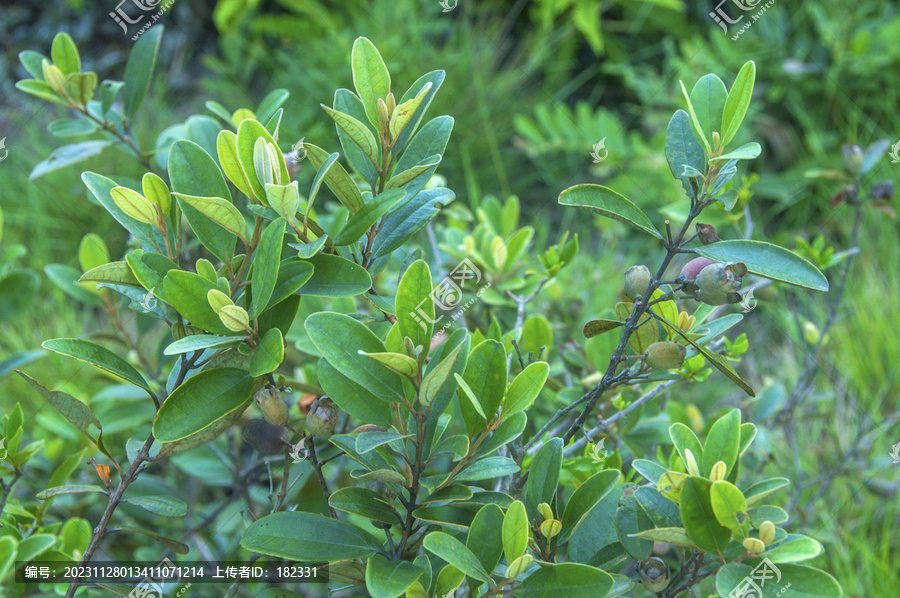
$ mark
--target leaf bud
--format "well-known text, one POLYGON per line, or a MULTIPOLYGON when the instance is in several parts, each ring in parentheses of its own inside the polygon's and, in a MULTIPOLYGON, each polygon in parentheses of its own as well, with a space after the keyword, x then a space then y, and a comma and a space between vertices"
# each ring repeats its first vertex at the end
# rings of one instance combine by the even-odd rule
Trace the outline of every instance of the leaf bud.
POLYGON ((232 306, 235 304, 228 295, 217 289, 210 289, 207 294, 207 298, 210 306, 217 314, 226 306, 232 306))
POLYGON ((526 571, 533 561, 533 557, 531 555, 525 554, 514 560, 507 569, 506 578, 510 579, 514 579, 526 571))
POLYGON ((62 71, 56 66, 50 63, 45 59, 42 63, 43 76, 45 80, 55 92, 60 93, 62 92, 65 85, 64 77, 62 71))
POLYGON ((709 477, 710 481, 715 482, 724 480, 727 470, 726 464, 722 460, 715 463, 710 472, 710 476, 709 477))
POLYGON ((548 503, 540 503, 538 506, 538 510, 545 520, 553 519, 553 513, 551 508, 548 503))
POLYGON ((546 519, 540 526, 540 530, 542 535, 547 538, 550 539, 559 534, 562 528, 561 522, 555 519, 546 519))
POLYGON ((862 150, 859 145, 845 144, 842 147, 842 155, 844 168, 852 175, 854 176, 858 175, 862 168, 864 160, 864 155, 862 150))
POLYGON ((685 449, 685 466, 690 476, 700 476, 700 471, 698 465, 694 456, 690 449, 685 449))
POLYGON ((808 321, 803 324, 803 336, 805 341, 810 345, 815 345, 819 342, 820 336, 819 330, 814 323, 808 321))
POLYGON ((755 538, 745 538, 743 541, 743 545, 748 552, 754 555, 758 555, 765 551, 766 546, 762 540, 755 538))
POLYGON ((772 521, 766 520, 760 525, 759 530, 759 538, 765 545, 770 544, 774 540, 775 534, 775 526, 772 521))
POLYGON ((232 305, 224 305, 218 313, 219 317, 223 324, 230 330, 237 332, 242 332, 250 329, 249 321, 249 317, 246 310, 238 306, 232 305))
POLYGON ((698 233, 698 237, 703 244, 706 245, 720 241, 716 228, 709 224, 701 223, 697 223, 696 228, 698 233))

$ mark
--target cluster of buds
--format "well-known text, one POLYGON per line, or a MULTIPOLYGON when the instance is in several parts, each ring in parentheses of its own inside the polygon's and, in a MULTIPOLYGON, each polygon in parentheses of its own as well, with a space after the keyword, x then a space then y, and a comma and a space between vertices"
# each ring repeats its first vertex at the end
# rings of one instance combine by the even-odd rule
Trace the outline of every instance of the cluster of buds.
POLYGON ((248 313, 245 309, 235 304, 228 295, 217 289, 210 289, 207 294, 207 298, 211 307, 218 315, 221 322, 230 330, 236 332, 250 332, 251 330, 248 313))
POLYGON ((544 520, 539 527, 541 535, 542 535, 549 540, 560 533, 562 529, 562 525, 560 521, 555 518, 552 509, 548 503, 541 503, 538 507, 538 511, 542 516, 544 520))
POLYGON ((772 521, 766 520, 758 528, 759 538, 745 538, 742 543, 747 552, 753 555, 761 555, 765 550, 767 545, 773 541, 775 536, 775 526, 772 521))

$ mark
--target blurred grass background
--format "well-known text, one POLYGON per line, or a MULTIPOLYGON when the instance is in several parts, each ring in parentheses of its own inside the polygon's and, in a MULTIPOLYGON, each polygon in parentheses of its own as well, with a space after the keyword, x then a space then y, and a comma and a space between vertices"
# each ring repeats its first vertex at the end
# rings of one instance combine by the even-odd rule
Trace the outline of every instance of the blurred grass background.
MULTIPOLYGON (((714 71, 730 86, 738 69, 748 58, 758 62, 757 91, 742 137, 761 141, 764 154, 751 165, 749 212, 757 227, 755 235, 793 248, 796 235, 810 241, 819 234, 838 250, 847 248, 851 207, 829 205, 836 184, 804 177, 809 168, 839 168, 841 143, 867 144, 900 136, 900 7, 891 1, 777 3, 735 42, 707 16, 715 2, 562 0, 504 2, 462 0, 447 14, 437 1, 370 0, 362 4, 316 0, 179 0, 160 22, 167 27, 156 82, 135 134, 146 150, 165 127, 204 111, 205 100, 219 101, 230 110, 255 106, 269 90, 281 87, 291 92, 282 124, 282 149, 301 138, 324 147, 335 147, 334 133, 317 104, 331 104, 334 88, 351 86, 348 48, 359 34, 371 38, 385 57, 401 94, 416 74, 443 67, 448 75, 431 113, 453 115, 457 124, 440 170, 461 201, 474 209, 485 194, 520 197, 523 223, 537 228, 536 238, 555 240, 562 229, 581 233, 580 259, 544 294, 535 308, 559 324, 553 334, 579 343, 581 325, 614 302, 622 269, 649 258, 645 244, 618 227, 589 221, 555 206, 560 190, 577 182, 596 182, 615 188, 656 219, 677 215, 681 190, 668 171, 662 150, 666 122, 682 103, 678 85, 714 71), (594 165, 589 151, 603 138, 610 155, 594 165)), ((811 478, 837 470, 837 483, 802 488, 793 524, 827 545, 819 566, 835 574, 849 596, 866 596, 871 588, 898 588, 898 469, 886 455, 900 437, 896 421, 900 370, 894 364, 900 349, 895 323, 900 321, 900 239, 897 222, 884 212, 867 209, 840 319, 830 333, 816 387, 799 427, 802 466, 811 478), (877 422, 863 447, 851 446, 858 423, 877 422)), ((77 265, 77 247, 84 233, 96 232, 108 241, 113 257, 125 251, 126 233, 89 199, 78 175, 84 170, 138 175, 140 166, 116 148, 77 166, 29 182, 30 169, 66 140, 52 137, 46 125, 66 112, 17 92, 13 84, 25 75, 15 56, 27 48, 47 53, 54 33, 68 30, 82 51, 85 69, 119 79, 131 42, 106 15, 114 6, 70 0, 51 4, 4 6, 0 30, 0 138, 6 137, 7 159, 0 164, 0 204, 4 217, 2 247, 20 243, 28 249, 20 264, 40 272, 50 263, 77 265)), ((743 368, 758 385, 779 383, 789 390, 800 371, 806 347, 793 331, 792 313, 820 322, 822 296, 780 291, 760 294, 761 306, 743 325, 752 346, 743 368)), ((83 334, 99 314, 78 306, 42 275, 39 297, 20 317, 0 324, 0 360, 37 347, 43 339, 83 334)), ((90 396, 101 387, 95 373, 70 360, 49 355, 28 366, 33 376, 79 396, 90 396)), ((794 458, 776 428, 764 435, 768 474, 793 476, 794 458)), ((42 405, 22 381, 7 375, 0 379, 0 409, 21 402, 28 420, 42 405)), ((674 398, 712 411, 725 387, 710 382, 694 395, 674 398)), ((884 159, 867 178, 896 180, 900 167, 884 159)), ((723 212, 717 225, 731 237, 743 234, 743 222, 728 223, 723 212)), ((64 451, 64 439, 48 437, 47 458, 64 451)), ((53 421, 45 410, 37 421, 53 421)))

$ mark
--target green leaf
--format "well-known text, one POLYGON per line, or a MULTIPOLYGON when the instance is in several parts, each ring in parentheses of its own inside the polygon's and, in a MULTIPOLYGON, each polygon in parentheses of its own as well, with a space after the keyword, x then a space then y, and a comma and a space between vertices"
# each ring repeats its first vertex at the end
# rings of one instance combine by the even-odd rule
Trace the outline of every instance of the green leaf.
POLYGON ((684 173, 685 164, 701 172, 706 171, 706 156, 703 148, 697 140, 691 130, 691 119, 684 110, 677 110, 669 122, 666 133, 665 146, 665 153, 670 170, 675 178, 680 180, 686 192, 691 196, 696 194, 689 179, 684 173))
POLYGON ((701 78, 695 85, 691 93, 690 100, 702 131, 707 140, 713 140, 712 132, 719 132, 721 136, 723 111, 727 96, 727 91, 725 85, 719 77, 713 74, 708 74, 701 78))
POLYGON ((545 566, 530 575, 515 588, 514 595, 520 598, 558 598, 562 596, 569 598, 595 598, 608 595, 614 584, 613 578, 606 572, 591 566, 577 563, 562 563, 545 566))
POLYGON ((372 42, 364 37, 359 37, 354 42, 351 54, 351 67, 354 86, 363 103, 367 115, 371 123, 380 129, 380 121, 377 108, 377 100, 386 98, 390 91, 391 83, 390 75, 380 54, 372 42))
POLYGON ((95 493, 108 494, 107 490, 97 485, 68 485, 64 486, 53 487, 39 492, 34 496, 39 500, 46 500, 58 496, 68 494, 95 493))
POLYGON ((406 193, 403 189, 390 189, 376 196, 368 202, 357 212, 351 216, 334 241, 334 246, 346 246, 358 241, 378 220, 386 214, 405 197, 406 193))
MULTIPOLYGON (((324 182, 343 206, 347 208, 351 214, 360 210, 364 204, 362 194, 359 188, 340 163, 335 162, 327 171, 324 177, 324 182)), ((304 149, 313 166, 318 170, 330 159, 331 154, 320 148, 310 143, 304 143, 304 149)))
POLYGON ((624 322, 614 320, 602 319, 597 319, 586 323, 583 328, 583 335, 587 338, 591 338, 606 333, 619 327, 624 326, 624 322))
POLYGON ((396 105, 393 112, 390 116, 390 121, 389 126, 391 137, 396 139, 413 118, 416 111, 424 100, 433 85, 428 81, 422 88, 416 96, 407 100, 401 102, 396 105))
POLYGON ((505 348, 502 343, 492 340, 485 340, 473 349, 469 356, 463 378, 477 400, 481 408, 479 413, 465 401, 460 401, 460 408, 471 438, 487 418, 493 418, 497 411, 505 394, 507 382, 507 358, 505 348))
POLYGON ((117 206, 111 195, 112 189, 119 186, 115 181, 91 172, 84 172, 81 176, 82 180, 89 190, 97 200, 113 217, 117 221, 139 241, 143 244, 158 249, 163 242, 162 237, 153 226, 140 222, 129 216, 117 206))
POLYGON ((736 159, 754 159, 760 155, 761 151, 761 147, 759 143, 753 142, 749 142, 726 154, 714 157, 709 160, 711 163, 716 161, 736 159))
POLYGON ((634 497, 656 526, 663 527, 682 527, 682 522, 677 504, 661 495, 656 488, 651 485, 640 486, 634 493, 634 497))
POLYGON ((397 324, 399 331, 400 338, 409 337, 414 347, 422 346, 423 350, 419 357, 422 363, 430 350, 434 318, 435 314, 434 303, 432 295, 433 283, 431 274, 428 264, 423 260, 416 260, 406 270, 398 285, 396 301, 397 324))
POLYGON ((814 290, 829 291, 829 283, 823 274, 809 261, 786 249, 766 242, 749 240, 726 240, 698 247, 696 251, 699 255, 721 262, 744 262, 749 272, 763 277, 814 290))
POLYGON ((392 431, 375 431, 373 432, 364 432, 357 435, 355 447, 358 454, 364 454, 386 444, 397 442, 394 448, 403 446, 397 441, 414 436, 410 434, 402 435, 392 431))
POLYGON ((661 527, 643 531, 635 535, 635 537, 654 541, 655 542, 663 542, 689 548, 696 548, 696 546, 683 528, 677 527, 661 527))
MULTIPOLYGON (((254 148, 258 139, 263 139, 267 146, 271 143, 277 147, 275 140, 260 122, 251 118, 242 121, 238 128, 236 139, 236 152, 238 160, 254 196, 261 202, 266 203, 266 192, 264 186, 260 181, 257 175, 254 164, 254 148)), ((279 156, 278 163, 281 181, 273 181, 280 184, 288 184, 290 178, 284 158, 279 156)), ((308 147, 305 143, 304 147, 308 147)))
POLYGON ((240 164, 236 148, 237 140, 236 133, 226 129, 219 132, 216 143, 218 160, 221 167, 228 179, 234 184, 236 188, 247 196, 252 198, 253 194, 248 178, 240 164))
POLYGON ((102 433, 102 426, 89 407, 72 396, 59 390, 49 390, 19 370, 14 370, 30 385, 68 421, 97 445, 98 441, 89 433, 89 426, 94 425, 102 433))
POLYGON ((153 205, 141 194, 126 187, 117 187, 112 189, 110 193, 117 206, 127 215, 142 223, 150 225, 155 225, 159 217, 153 205))
POLYGON ((251 523, 241 539, 241 547, 247 550, 297 561, 335 561, 367 557, 382 548, 382 543, 370 534, 348 523, 320 515, 298 511, 290 511, 265 516, 251 523))
POLYGON ((299 206, 300 200, 298 185, 298 181, 293 181, 287 185, 279 185, 268 183, 265 185, 267 200, 270 206, 282 217, 289 221, 294 219, 299 206))
POLYGON ((679 505, 680 511, 686 532, 694 543, 702 550, 714 554, 722 555, 731 537, 731 531, 719 523, 713 510, 710 499, 710 492, 711 482, 707 479, 694 476, 689 476, 684 482, 681 489, 679 505))
POLYGON ((787 478, 771 478, 754 484, 747 489, 743 491, 745 497, 749 506, 765 498, 781 488, 787 487, 790 483, 787 478))
POLYGON ((312 265, 314 269, 312 276, 298 291, 300 295, 310 295, 328 297, 345 297, 358 295, 367 292, 372 285, 371 275, 365 269, 351 261, 337 255, 319 253, 305 261, 312 265))
POLYGON ((68 356, 93 365, 117 376, 153 394, 148 384, 141 374, 130 364, 117 354, 101 346, 86 340, 67 338, 44 341, 41 346, 48 350, 68 356))
POLYGON ((692 104, 691 99, 682 81, 679 81, 680 86, 687 105, 688 112, 690 116, 691 122, 695 135, 702 144, 707 153, 711 153, 712 149, 710 145, 709 140, 704 133, 695 110, 692 104))
POLYGON ((756 396, 754 390, 739 376, 726 358, 719 354, 711 351, 697 343, 692 339, 681 331, 671 322, 665 321, 669 328, 671 330, 683 338, 692 346, 706 358, 708 362, 721 372, 739 387, 752 397, 756 396))
POLYGON ((145 535, 155 540, 170 550, 178 554, 188 554, 189 550, 188 546, 180 542, 155 533, 140 529, 129 527, 119 527, 117 531, 120 533, 135 533, 145 535))
POLYGON ((521 469, 511 458, 494 456, 486 458, 473 462, 462 470, 455 478, 456 481, 478 481, 492 479, 516 473, 521 469))
POLYGON ((409 183, 427 171, 436 169, 436 167, 441 161, 442 157, 439 155, 432 155, 425 158, 407 170, 402 171, 396 170, 397 174, 392 176, 386 185, 386 189, 400 188, 409 183))
POLYGON ((188 512, 188 505, 183 501, 175 497, 162 495, 150 496, 132 497, 122 502, 140 507, 152 513, 166 517, 182 517, 188 512))
POLYGON ((409 122, 396 139, 394 145, 395 151, 402 151, 416 132, 418 126, 422 120, 435 95, 445 78, 445 72, 441 69, 425 74, 412 84, 402 97, 398 103, 402 104, 416 98, 426 86, 431 85, 409 122))
POLYGON ((151 28, 134 45, 126 65, 122 93, 123 110, 126 117, 132 118, 140 107, 146 96, 155 68, 159 48, 164 29, 160 26, 151 28))
POLYGON ((584 184, 571 187, 563 191, 559 197, 559 204, 567 206, 580 207, 627 224, 656 237, 662 240, 662 237, 645 214, 631 202, 624 197, 609 188, 600 185, 584 184))
POLYGON ((367 353, 385 353, 385 347, 379 338, 362 323, 348 316, 332 312, 318 312, 306 318, 305 327, 312 341, 325 359, 343 375, 352 379, 371 391, 377 397, 385 401, 399 401, 406 397, 401 381, 395 373, 377 362, 358 353, 361 350, 367 353))
POLYGON ((702 474, 708 477, 716 462, 721 461, 725 463, 728 473, 734 467, 737 459, 740 437, 741 414, 739 409, 733 409, 718 419, 709 430, 700 463, 702 474))
POLYGON ((163 443, 157 456, 158 459, 179 454, 205 445, 214 440, 238 422, 243 414, 243 409, 236 409, 224 417, 216 421, 211 425, 199 431, 175 442, 163 443))
POLYGON ((550 438, 536 453, 529 469, 529 473, 524 493, 529 514, 533 519, 536 515, 539 503, 553 503, 559 483, 562 464, 563 443, 561 438, 550 438))
MULTIPOLYGON (((448 395, 453 393, 452 383, 450 391, 444 391, 452 373, 463 371, 467 362, 469 342, 467 338, 464 342, 460 342, 447 356, 442 358, 438 364, 430 370, 423 380, 419 393, 419 402, 428 409, 440 394, 448 395)), ((440 407, 439 412, 444 410, 440 407)))
POLYGON ((246 223, 243 217, 230 201, 217 197, 200 197, 187 195, 180 193, 173 193, 177 198, 202 214, 232 234, 240 238, 247 244, 246 229, 246 223))
POLYGON ((236 410, 245 408, 250 400, 253 387, 253 379, 244 371, 233 368, 217 368, 203 371, 190 377, 170 394, 158 411, 153 424, 153 433, 159 442, 171 442, 183 439, 204 429, 236 410))
POLYGON ((785 540, 776 544, 768 546, 762 556, 769 559, 772 563, 789 563, 800 562, 812 559, 822 554, 823 550, 822 544, 815 540, 805 536, 793 534, 789 534, 785 540))
MULTIPOLYGON (((180 206, 192 229, 201 243, 222 261, 229 262, 234 253, 235 237, 223 231, 223 225, 212 220, 183 198, 189 196, 199 198, 220 198, 230 204, 231 194, 223 175, 215 161, 202 147, 191 141, 182 139, 173 143, 168 152, 168 170, 173 193, 181 198, 180 206)), ((232 221, 232 227, 240 226, 236 221, 232 221)), ((223 213, 227 208, 220 208, 223 213)))
POLYGON ((621 498, 620 505, 616 511, 615 520, 615 526, 619 541, 627 553, 634 559, 640 561, 647 559, 650 555, 653 547, 653 542, 635 537, 638 533, 654 528, 654 523, 636 500, 633 493, 621 498))
POLYGON ((59 67, 64 75, 81 72, 81 62, 78 50, 74 42, 68 33, 62 32, 55 35, 52 43, 51 54, 52 61, 55 66, 59 67))
POLYGON ((22 539, 19 543, 17 547, 16 559, 20 559, 23 562, 31 561, 46 551, 57 542, 57 537, 52 534, 35 533, 22 539))
POLYGON ((400 596, 423 575, 423 570, 408 561, 397 561, 389 560, 380 555, 375 555, 368 558, 366 569, 366 588, 372 598, 396 598, 400 596))
POLYGON ((385 500, 383 496, 368 488, 351 487, 337 489, 329 498, 329 504, 337 510, 349 513, 384 523, 391 524, 401 523, 399 515, 385 500))
POLYGON ((444 206, 452 202, 456 195, 450 190, 443 187, 421 191, 385 218, 384 224, 379 232, 373 245, 373 257, 378 258, 389 254, 404 244, 410 237, 427 224, 440 210, 444 206))
POLYGON ((445 115, 437 117, 426 123, 410 142, 398 161, 392 172, 396 178, 401 174, 409 171, 418 165, 432 164, 409 180, 401 183, 410 198, 423 189, 437 168, 436 156, 443 156, 455 122, 453 118, 445 115))
POLYGON ((487 419, 478 399, 465 381, 459 374, 455 374, 454 377, 455 378, 459 388, 462 391, 463 395, 467 397, 469 401, 467 404, 472 406, 472 407, 482 419, 487 419))
POLYGON ((113 140, 91 140, 59 147, 53 150, 48 158, 36 165, 29 175, 29 180, 33 180, 49 173, 72 165, 98 155, 107 147, 113 144, 113 140))
MULTIPOLYGON (((317 171, 312 183, 308 198, 304 217, 304 221, 308 222, 308 214, 317 196, 323 182, 333 166, 341 167, 337 162, 339 154, 335 152, 328 156, 321 165, 317 166, 317 171)), ((313 230, 318 234, 320 232, 313 230)))
POLYGON ((669 427, 669 435, 683 463, 687 464, 687 459, 685 455, 685 450, 689 449, 697 462, 698 466, 703 462, 703 455, 704 451, 699 440, 692 430, 680 422, 677 422, 669 427))
POLYGON ((257 120, 261 122, 267 122, 288 99, 290 96, 290 91, 280 88, 274 90, 267 94, 265 98, 260 103, 256 113, 257 120))
POLYGON ((452 536, 442 532, 432 532, 425 537, 423 544, 425 549, 457 568, 468 576, 483 582, 488 580, 489 576, 476 555, 461 542, 452 536))
POLYGON ((510 506, 505 514, 501 532, 503 548, 507 563, 511 563, 520 557, 525 554, 526 549, 529 536, 529 528, 525 505, 520 501, 515 501, 510 506))
POLYGON ((578 528, 597 504, 615 487, 620 478, 620 472, 616 470, 604 470, 593 475, 576 489, 566 504, 562 519, 563 531, 561 540, 570 537, 578 528))
POLYGON ((367 126, 352 116, 331 108, 321 103, 322 107, 335 122, 339 128, 345 132, 349 137, 366 155, 374 164, 378 163, 380 156, 380 147, 374 136, 367 126))
POLYGON ((503 553, 503 544, 502 535, 496 532, 503 527, 504 513, 497 504, 487 504, 480 509, 475 516, 470 526, 466 541, 466 546, 477 558, 486 572, 492 572, 498 564, 503 553))
MULTIPOLYGON (((35 298, 40 287, 40 279, 35 272, 25 269, 19 269, 11 271, 0 277, 0 322, 8 321, 15 316, 32 307, 35 298)), ((93 303, 99 303, 86 289, 82 289, 73 284, 72 286, 85 293, 86 297, 93 303)), ((71 273, 77 277, 77 271, 71 273)), ((49 270, 52 265, 45 267, 49 270)))
POLYGON ((252 319, 258 316, 268 304, 274 290, 277 281, 282 251, 282 245, 286 224, 284 218, 278 218, 267 226, 261 236, 254 258, 251 276, 251 288, 252 294, 249 314, 252 319))
POLYGON ((741 125, 750 103, 755 82, 756 68, 755 62, 751 60, 744 64, 737 76, 724 105, 721 129, 723 133, 722 143, 725 147, 736 135, 741 125))
POLYGON ((278 276, 266 310, 280 303, 293 294, 299 289, 312 277, 314 270, 313 266, 309 263, 296 258, 287 258, 282 261, 279 267, 278 276))
POLYGON ((174 355, 212 348, 222 348, 235 345, 244 341, 245 336, 224 336, 202 335, 192 335, 183 338, 172 343, 165 348, 163 352, 166 355, 174 355))
MULTIPOLYGON (((352 168, 370 185, 375 185, 378 178, 378 173, 372 161, 341 127, 336 125, 337 132, 344 155, 352 168)), ((374 133, 375 129, 368 124, 368 119, 362 102, 358 96, 350 90, 341 88, 336 90, 334 95, 333 106, 335 110, 350 116, 360 122, 368 129, 374 133)))
POLYGON ((271 328, 265 334, 261 340, 259 345, 252 355, 249 367, 249 372, 251 376, 258 377, 275 371, 284 359, 284 340, 281 331, 277 328, 271 328))
POLYGON ((216 285, 200 275, 179 270, 170 270, 163 280, 163 287, 167 300, 189 323, 209 332, 229 336, 234 333, 222 323, 217 314, 210 306, 206 296, 211 289, 219 289, 216 285))
POLYGON ((526 367, 523 371, 519 373, 510 385, 502 404, 501 415, 505 418, 515 413, 529 409, 540 393, 549 375, 549 365, 545 362, 534 362, 526 367))
POLYGON ((720 569, 715 577, 716 591, 723 596, 743 590, 751 591, 744 580, 751 577, 752 572, 758 570, 757 575, 763 575, 766 570, 767 580, 759 598, 776 598, 789 581, 790 585, 787 592, 792 598, 839 598, 843 596, 843 592, 837 581, 826 572, 808 566, 787 564, 778 566, 776 574, 773 567, 761 564, 754 566, 736 562, 727 564, 720 569))
POLYGON ((385 352, 379 353, 367 353, 360 350, 359 354, 366 356, 375 360, 397 373, 410 379, 414 379, 418 373, 419 369, 417 361, 409 356, 398 353, 385 352))
POLYGON ((342 374, 323 358, 318 362, 317 371, 317 377, 320 385, 325 392, 338 406, 343 411, 360 421, 386 427, 392 424, 392 411, 389 403, 379 399, 367 388, 362 384, 342 374))
POLYGON ((712 509, 718 522, 733 532, 737 540, 741 541, 748 536, 750 522, 745 498, 738 488, 729 482, 722 480, 713 483, 710 490, 710 498, 712 509))

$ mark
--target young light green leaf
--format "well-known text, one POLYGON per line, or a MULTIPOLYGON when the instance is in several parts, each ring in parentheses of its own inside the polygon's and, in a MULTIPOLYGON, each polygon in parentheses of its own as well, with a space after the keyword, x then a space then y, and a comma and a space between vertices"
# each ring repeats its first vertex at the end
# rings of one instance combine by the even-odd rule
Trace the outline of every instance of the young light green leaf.
POLYGON ((91 269, 84 273, 79 279, 80 282, 94 282, 101 283, 120 284, 137 287, 141 286, 126 262, 121 261, 104 264, 91 269))
POLYGON ((52 63, 62 71, 63 75, 67 75, 81 72, 81 62, 78 50, 74 42, 68 33, 62 32, 56 35, 52 43, 51 52, 52 63))
POLYGON ((281 258, 283 239, 286 224, 284 218, 278 218, 269 224, 262 234, 255 255, 251 275, 251 304, 249 312, 251 318, 258 317, 267 305, 271 297, 277 281, 281 258))
POLYGON ((236 150, 237 138, 235 133, 229 130, 225 129, 219 132, 216 143, 218 159, 222 169, 227 177, 237 189, 249 197, 255 198, 247 177, 241 166, 236 150))
POLYGON ((374 136, 367 126, 350 115, 333 109, 321 103, 322 107, 342 130, 347 134, 354 143, 360 147, 373 163, 377 165, 379 161, 379 145, 374 136))
POLYGON ((238 237, 248 244, 246 233, 246 223, 242 215, 231 202, 219 197, 201 197, 177 193, 173 193, 177 198, 217 224, 230 233, 238 237))
POLYGON ((524 554, 526 549, 529 536, 529 532, 528 519, 525 506, 521 501, 515 501, 510 505, 505 514, 501 530, 503 549, 507 562, 511 563, 524 554))
POLYGON ((702 474, 708 477, 714 465, 720 461, 724 462, 729 473, 737 461, 740 436, 741 415, 739 409, 732 409, 717 420, 710 429, 704 447, 702 457, 700 461, 702 474))
POLYGON ((427 408, 430 407, 435 399, 450 379, 450 375, 455 370, 464 370, 465 364, 465 360, 461 365, 458 363, 460 354, 465 347, 466 351, 463 355, 463 361, 468 356, 468 342, 460 342, 452 352, 442 359, 438 365, 431 369, 425 377, 420 388, 419 397, 419 402, 427 408))
POLYGON ((510 385, 503 401, 501 411, 502 417, 506 418, 515 413, 529 409, 541 391, 549 375, 549 365, 545 362, 539 361, 528 365, 523 371, 519 373, 510 385))
POLYGON ((172 197, 168 187, 164 180, 154 173, 148 172, 142 177, 142 188, 144 196, 151 203, 159 205, 164 217, 168 215, 171 209, 172 201, 172 197))
POLYGON ((721 241, 708 245, 698 247, 696 251, 699 255, 721 262, 744 262, 749 272, 763 277, 814 290, 829 291, 829 283, 823 274, 809 261, 786 249, 766 242, 740 239, 721 241))
POLYGON ((736 135, 745 116, 751 100, 755 82, 756 70, 755 62, 751 60, 744 64, 737 76, 728 96, 724 106, 721 129, 723 133, 722 143, 725 147, 736 135))
POLYGON ((387 352, 375 353, 366 353, 360 349, 359 354, 364 355, 377 361, 399 374, 414 380, 418 372, 418 364, 415 359, 403 354, 387 352))
POLYGON ((400 281, 397 292, 396 302, 397 322, 400 338, 408 337, 412 341, 413 347, 422 346, 423 351, 419 358, 422 363, 430 350, 433 323, 435 312, 433 299, 431 295, 433 288, 431 273, 427 263, 423 260, 416 260, 407 269, 400 281))
POLYGON ((284 340, 281 332, 278 328, 274 327, 266 332, 252 356, 249 366, 249 372, 251 376, 258 377, 275 371, 284 359, 284 340))
POLYGON ((748 536, 750 523, 746 500, 738 488, 729 482, 723 480, 714 482, 710 489, 710 499, 712 508, 716 518, 719 523, 729 529, 734 533, 737 540, 741 541, 748 536))
POLYGON ((390 119, 389 127, 392 139, 396 139, 413 117, 416 111, 424 100, 432 86, 432 82, 427 82, 419 91, 415 97, 399 104, 395 107, 390 119))
MULTIPOLYGON (((263 203, 266 203, 266 192, 264 186, 258 179, 254 161, 254 149, 258 140, 262 139, 266 149, 270 144, 277 147, 273 137, 260 122, 252 118, 248 118, 240 122, 236 137, 236 152, 239 164, 256 199, 263 203)), ((281 184, 291 180, 284 159, 280 152, 276 158, 275 165, 280 173, 281 184)), ((265 155, 271 159, 267 149, 265 155)))
POLYGON ((159 218, 153 205, 141 194, 126 187, 120 187, 112 188, 110 193, 117 206, 126 214, 137 221, 147 224, 155 226, 159 218))
POLYGON ((716 518, 710 500, 710 492, 711 482, 703 477, 689 476, 684 482, 681 488, 679 503, 680 512, 686 532, 693 542, 703 551, 713 554, 722 555, 731 537, 731 532, 728 528, 721 525, 716 518))
MULTIPOLYGON (((341 127, 336 125, 336 129, 343 151, 344 156, 352 168, 370 185, 376 185, 378 174, 376 166, 369 157, 351 138, 341 127)), ((373 133, 377 131, 370 125, 362 102, 356 94, 347 89, 340 88, 335 91, 333 103, 333 108, 340 112, 351 116, 361 123, 373 133)), ((397 147, 392 151, 397 152, 397 147)))
MULTIPOLYGON (((363 197, 359 188, 340 163, 335 162, 326 172, 323 179, 325 184, 342 204, 352 213, 359 211, 364 205, 363 197)), ((331 158, 331 154, 320 148, 309 143, 303 143, 306 153, 314 167, 319 171, 331 158)))
POLYGON ((163 353, 166 355, 174 355, 212 348, 222 348, 238 344, 244 340, 245 336, 226 336, 204 335, 191 335, 178 340, 172 343, 165 348, 163 353))
POLYGON ((293 221, 295 216, 300 202, 300 198, 298 186, 298 181, 293 181, 287 185, 265 184, 267 200, 270 206, 282 217, 289 221, 293 221))
POLYGON ((753 142, 749 142, 726 154, 710 158, 709 162, 711 163, 716 161, 736 159, 754 159, 760 155, 761 151, 761 147, 759 143, 753 142))
POLYGON ((423 544, 425 549, 457 568, 468 576, 483 582, 488 580, 489 576, 476 555, 461 542, 452 536, 442 532, 432 532, 425 537, 423 544))
POLYGON ((690 100, 703 134, 707 140, 713 140, 713 132, 717 132, 721 135, 723 111, 727 96, 726 87, 720 78, 713 74, 707 74, 696 83, 691 93, 690 100))
POLYGON ((441 162, 442 156, 438 155, 432 155, 425 158, 410 168, 406 170, 393 175, 386 185, 385 189, 390 189, 402 187, 415 179, 427 171, 436 167, 441 162))
POLYGON ((486 419, 487 418, 478 399, 463 378, 458 374, 453 374, 456 380, 459 388, 469 400, 469 402, 481 418, 486 419))
POLYGON ((445 72, 441 69, 425 74, 415 81, 403 95, 399 103, 402 104, 418 96, 420 91, 430 84, 431 86, 419 106, 415 111, 407 126, 400 132, 394 142, 394 151, 398 152, 403 150, 415 133, 435 95, 445 78, 445 72))
POLYGON ((688 93, 682 81, 679 81, 683 95, 687 104, 688 112, 690 116, 691 122, 695 135, 702 144, 708 155, 713 151, 708 140, 700 123, 696 112, 691 102, 691 98, 688 93))
POLYGON ((351 65, 353 82, 358 95, 362 100, 366 113, 371 123, 380 129, 380 121, 377 108, 377 100, 386 98, 390 91, 391 83, 390 75, 380 54, 372 42, 364 37, 359 37, 354 42, 351 55, 351 65))
POLYGON ((559 197, 559 203, 566 206, 581 207, 627 224, 661 239, 662 237, 647 216, 629 200, 612 190, 601 185, 583 184, 571 187, 563 191, 559 197))

